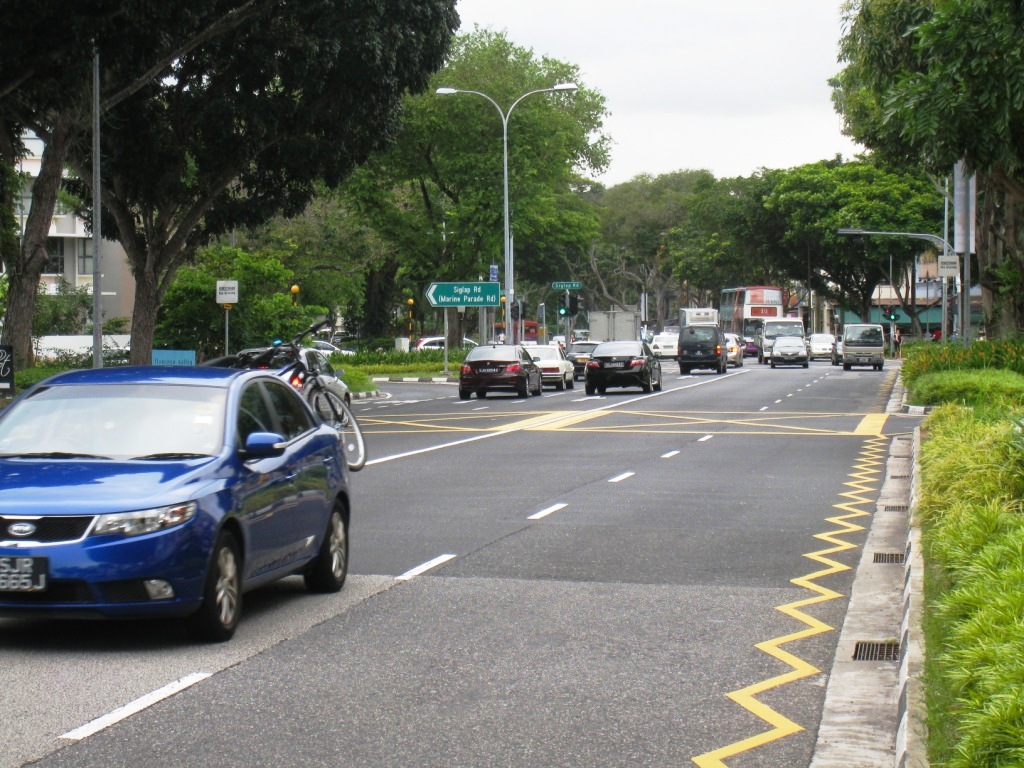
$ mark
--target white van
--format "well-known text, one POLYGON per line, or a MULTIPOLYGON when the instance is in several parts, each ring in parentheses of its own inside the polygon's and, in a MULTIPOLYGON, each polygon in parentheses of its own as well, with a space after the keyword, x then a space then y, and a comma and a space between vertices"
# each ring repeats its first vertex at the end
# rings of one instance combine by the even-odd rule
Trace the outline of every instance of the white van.
POLYGON ((850 370, 853 365, 869 365, 878 371, 882 371, 884 364, 884 351, 885 339, 882 324, 860 324, 850 323, 845 326, 841 339, 841 352, 840 357, 844 370, 850 370))
POLYGON ((762 364, 771 363, 771 352, 776 338, 783 336, 794 336, 805 339, 804 322, 798 318, 767 318, 761 327, 758 339, 758 362, 762 364))

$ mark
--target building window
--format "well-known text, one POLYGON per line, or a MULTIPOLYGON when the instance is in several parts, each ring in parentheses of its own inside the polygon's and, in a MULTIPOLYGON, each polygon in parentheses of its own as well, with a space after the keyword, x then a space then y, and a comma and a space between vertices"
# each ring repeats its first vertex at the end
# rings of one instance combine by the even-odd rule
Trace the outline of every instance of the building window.
POLYGON ((93 241, 90 239, 82 239, 78 241, 78 268, 77 272, 78 276, 91 276, 93 273, 93 241))
POLYGON ((44 274, 64 274, 65 270, 64 259, 64 252, 65 238, 47 238, 48 259, 44 270, 44 274))

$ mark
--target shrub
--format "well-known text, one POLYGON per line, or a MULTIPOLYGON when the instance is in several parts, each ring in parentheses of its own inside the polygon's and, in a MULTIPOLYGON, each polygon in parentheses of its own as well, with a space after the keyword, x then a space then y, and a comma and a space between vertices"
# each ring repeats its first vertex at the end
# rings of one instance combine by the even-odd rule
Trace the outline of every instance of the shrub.
POLYGON ((1024 374, 1004 369, 984 370, 945 370, 921 373, 915 380, 909 395, 913 402, 920 405, 938 405, 951 402, 974 406, 998 407, 1004 404, 1009 407, 1024 404, 1024 374))

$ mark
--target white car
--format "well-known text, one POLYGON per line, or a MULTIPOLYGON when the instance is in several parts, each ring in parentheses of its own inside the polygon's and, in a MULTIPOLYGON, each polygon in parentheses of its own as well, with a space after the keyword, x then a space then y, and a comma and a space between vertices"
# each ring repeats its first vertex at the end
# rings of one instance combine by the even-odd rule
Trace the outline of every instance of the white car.
POLYGON ((347 355, 353 355, 356 353, 351 350, 342 349, 329 342, 322 340, 314 340, 312 343, 312 347, 323 352, 328 355, 334 354, 347 355))
MULTIPOLYGON (((445 345, 445 337, 441 336, 425 337, 418 340, 413 348, 414 350, 443 349, 445 345)), ((468 338, 463 338, 463 347, 467 349, 477 346, 477 343, 468 338)))
POLYGON ((815 333, 810 335, 808 339, 809 354, 810 360, 819 359, 831 359, 835 345, 836 337, 830 334, 820 333, 815 333))
POLYGON ((552 385, 559 391, 574 388, 574 365, 566 356, 560 345, 553 344, 551 345, 533 345, 526 348, 541 371, 543 384, 552 385))
POLYGON ((662 333, 655 335, 650 343, 650 347, 657 358, 675 358, 678 353, 678 335, 662 333))
POLYGON ((729 333, 725 333, 727 356, 727 363, 737 367, 742 367, 744 362, 745 344, 737 334, 729 333))

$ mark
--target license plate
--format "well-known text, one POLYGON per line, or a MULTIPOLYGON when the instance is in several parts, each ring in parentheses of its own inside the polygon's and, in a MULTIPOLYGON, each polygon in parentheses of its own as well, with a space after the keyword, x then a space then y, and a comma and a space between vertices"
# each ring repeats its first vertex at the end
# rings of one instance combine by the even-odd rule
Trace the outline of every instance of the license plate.
POLYGON ((605 363, 603 367, 610 368, 624 368, 626 363, 619 361, 611 361, 605 363))
POLYGON ((498 368, 490 367, 488 368, 479 368, 478 371, 480 373, 498 373, 500 369, 498 368))
POLYGON ((45 591, 48 573, 48 561, 46 557, 0 557, 0 592, 28 592, 45 591))

